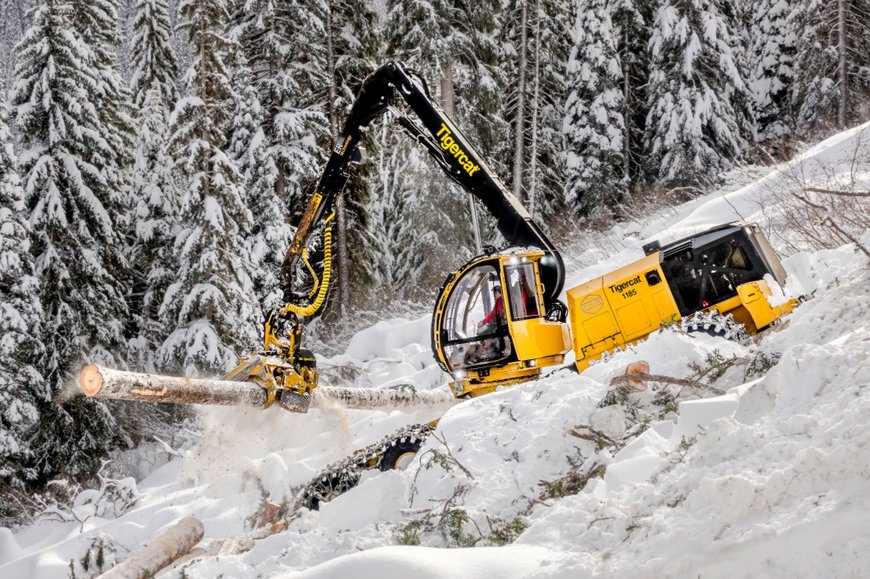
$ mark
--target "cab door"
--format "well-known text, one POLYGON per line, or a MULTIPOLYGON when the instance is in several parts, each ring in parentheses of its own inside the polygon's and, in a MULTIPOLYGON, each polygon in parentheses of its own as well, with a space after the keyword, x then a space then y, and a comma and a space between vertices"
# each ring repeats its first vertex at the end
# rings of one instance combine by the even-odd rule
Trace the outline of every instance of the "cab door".
POLYGON ((508 360, 514 352, 509 330, 507 305, 503 290, 500 267, 497 258, 474 264, 463 273, 449 291, 449 296, 441 312, 437 311, 432 324, 440 323, 440 327, 435 328, 437 341, 440 345, 448 372, 492 366, 508 360))

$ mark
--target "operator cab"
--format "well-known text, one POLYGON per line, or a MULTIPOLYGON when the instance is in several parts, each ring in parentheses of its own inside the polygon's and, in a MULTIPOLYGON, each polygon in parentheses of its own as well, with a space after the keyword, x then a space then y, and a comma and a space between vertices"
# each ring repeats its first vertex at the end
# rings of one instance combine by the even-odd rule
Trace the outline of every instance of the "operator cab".
POLYGON ((498 385, 509 384, 539 373, 538 365, 562 362, 561 358, 571 345, 564 322, 546 320, 538 263, 544 253, 538 250, 477 258, 449 277, 442 288, 433 317, 433 350, 442 368, 454 377, 453 392, 458 395, 475 395, 494 390, 498 385))

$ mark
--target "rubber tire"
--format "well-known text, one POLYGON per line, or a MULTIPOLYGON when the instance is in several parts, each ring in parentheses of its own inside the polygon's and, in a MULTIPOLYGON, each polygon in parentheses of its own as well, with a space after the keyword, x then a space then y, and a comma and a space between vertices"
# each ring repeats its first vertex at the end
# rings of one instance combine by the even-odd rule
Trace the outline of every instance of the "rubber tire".
POLYGON ((398 442, 386 450, 378 463, 378 469, 383 472, 391 470, 399 470, 398 463, 403 460, 403 456, 411 453, 416 454, 422 446, 422 440, 413 439, 398 442))

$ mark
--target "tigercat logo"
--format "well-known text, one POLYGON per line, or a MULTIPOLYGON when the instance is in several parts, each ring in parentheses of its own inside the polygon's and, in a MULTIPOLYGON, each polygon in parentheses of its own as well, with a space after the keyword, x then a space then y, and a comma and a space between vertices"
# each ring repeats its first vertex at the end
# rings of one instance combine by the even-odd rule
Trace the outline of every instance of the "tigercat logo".
POLYGON ((604 300, 598 295, 594 294, 590 294, 581 301, 581 308, 583 312, 589 315, 595 314, 602 310, 604 306, 604 300))
POLYGON ((440 138, 440 145, 442 149, 450 153, 458 162, 466 173, 471 176, 481 168, 477 166, 459 146, 452 136, 452 131, 442 122, 441 127, 436 136, 440 138))
POLYGON ((623 291, 627 288, 635 285, 641 283, 641 276, 637 275, 636 277, 621 283, 608 286, 612 293, 619 293, 623 291))

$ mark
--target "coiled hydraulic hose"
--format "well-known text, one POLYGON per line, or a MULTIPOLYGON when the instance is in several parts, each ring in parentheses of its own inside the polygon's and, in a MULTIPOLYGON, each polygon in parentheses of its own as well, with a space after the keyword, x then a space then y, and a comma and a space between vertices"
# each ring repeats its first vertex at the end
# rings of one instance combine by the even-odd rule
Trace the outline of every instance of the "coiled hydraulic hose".
MULTIPOLYGON (((317 294, 314 300, 308 306, 299 306, 288 303, 284 305, 284 310, 304 318, 312 316, 319 311, 325 301, 329 289, 331 277, 332 243, 332 229, 335 213, 333 212, 326 218, 323 236, 323 248, 324 252, 323 271, 319 281, 314 275, 314 282, 317 294)), ((305 261, 313 275, 313 270, 305 259, 305 261)), ((309 296, 313 293, 313 289, 309 296)))

